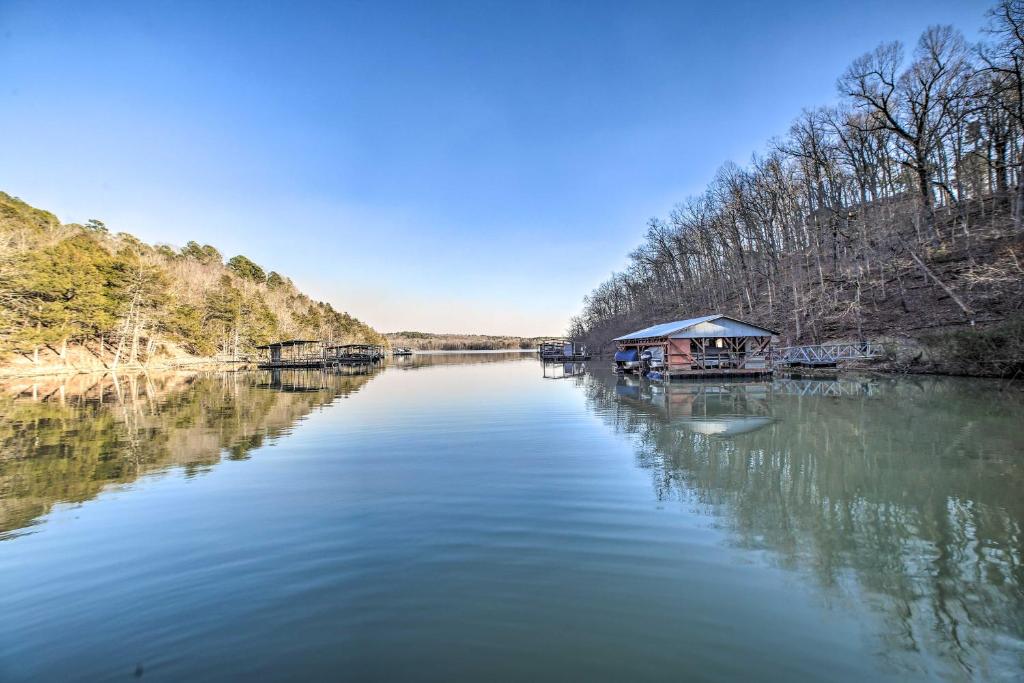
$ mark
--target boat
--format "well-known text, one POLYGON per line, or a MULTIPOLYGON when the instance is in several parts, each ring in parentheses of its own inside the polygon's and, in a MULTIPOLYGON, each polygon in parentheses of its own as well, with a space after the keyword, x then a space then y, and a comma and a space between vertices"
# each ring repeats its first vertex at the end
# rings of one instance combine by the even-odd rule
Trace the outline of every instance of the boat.
POLYGON ((641 365, 639 355, 635 349, 617 351, 614 358, 614 370, 617 372, 637 372, 641 365))
POLYGON ((392 356, 409 356, 413 355, 413 351, 411 349, 403 347, 396 347, 392 349, 392 356))

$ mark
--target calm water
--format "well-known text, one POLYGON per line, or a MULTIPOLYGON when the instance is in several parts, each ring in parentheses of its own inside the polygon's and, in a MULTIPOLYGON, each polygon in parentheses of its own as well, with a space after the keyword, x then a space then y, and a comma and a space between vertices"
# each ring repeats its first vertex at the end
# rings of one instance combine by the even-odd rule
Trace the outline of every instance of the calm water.
POLYGON ((112 379, 79 377, 66 384, 9 385, 0 399, 0 679, 7 681, 132 680, 454 680, 1020 680, 1024 673, 1024 403, 987 382, 946 379, 861 379, 656 385, 619 379, 600 369, 581 374, 513 353, 411 357, 369 376, 257 373, 112 379))

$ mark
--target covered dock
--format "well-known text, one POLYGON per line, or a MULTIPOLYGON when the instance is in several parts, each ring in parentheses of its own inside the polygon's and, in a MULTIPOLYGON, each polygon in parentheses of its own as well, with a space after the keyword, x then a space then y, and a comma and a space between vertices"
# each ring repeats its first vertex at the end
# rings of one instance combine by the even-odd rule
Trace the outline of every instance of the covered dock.
POLYGON ((383 346, 366 344, 346 344, 344 345, 333 345, 325 347, 325 356, 330 363, 341 364, 375 363, 381 361, 387 356, 383 346))
POLYGON ((323 359, 323 343, 317 340, 290 339, 256 347, 257 352, 261 352, 262 356, 256 364, 261 368, 296 368, 321 367, 323 359))
POLYGON ((663 323, 642 329, 617 338, 616 369, 627 372, 658 372, 667 377, 752 376, 770 375, 773 371, 771 347, 776 331, 723 314, 714 314, 705 316, 663 323))
POLYGON ((590 359, 590 355, 586 345, 566 339, 549 339, 541 342, 538 347, 538 352, 542 360, 548 362, 567 362, 584 361, 590 359))
POLYGON ((333 345, 319 340, 310 340, 292 339, 256 347, 257 351, 262 352, 262 356, 257 362, 258 367, 262 369, 303 368, 324 368, 354 365, 369 365, 382 362, 386 355, 384 347, 375 345, 359 344, 333 345))

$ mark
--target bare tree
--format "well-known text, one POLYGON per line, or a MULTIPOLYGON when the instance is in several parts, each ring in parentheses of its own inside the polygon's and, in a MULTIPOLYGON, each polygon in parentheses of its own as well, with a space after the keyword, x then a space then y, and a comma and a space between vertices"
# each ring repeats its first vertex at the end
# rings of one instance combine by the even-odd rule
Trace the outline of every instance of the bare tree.
POLYGON ((914 173, 921 206, 921 221, 926 232, 937 241, 938 237, 934 227, 934 180, 935 156, 945 135, 959 124, 964 111, 961 105, 970 95, 971 74, 970 55, 962 35, 951 26, 935 26, 927 29, 918 42, 912 63, 902 73, 903 51, 899 42, 886 43, 857 59, 838 81, 838 89, 869 115, 863 121, 863 131, 884 131, 892 133, 903 156, 902 160, 914 173))
POLYGON ((840 335, 890 332, 885 320, 911 319, 923 326, 974 322, 980 310, 971 299, 998 285, 994 298, 1007 302, 1024 293, 1018 253, 1005 247, 1006 197, 1015 186, 1014 215, 1018 231, 1024 198, 1021 164, 1024 147, 1024 99, 1021 95, 1021 71, 1024 67, 1024 0, 1005 0, 992 13, 996 44, 970 51, 959 33, 950 27, 931 27, 923 33, 907 65, 899 43, 886 43, 856 60, 837 82, 841 101, 833 107, 804 110, 766 156, 755 157, 746 168, 726 163, 712 179, 706 191, 677 205, 665 220, 650 219, 643 243, 631 252, 627 266, 585 297, 583 310, 571 323, 570 332, 597 347, 623 331, 668 317, 716 311, 751 316, 784 329, 791 341, 840 335), (984 221, 983 230, 973 231, 970 222, 984 221), (944 262, 966 264, 947 269, 944 262))

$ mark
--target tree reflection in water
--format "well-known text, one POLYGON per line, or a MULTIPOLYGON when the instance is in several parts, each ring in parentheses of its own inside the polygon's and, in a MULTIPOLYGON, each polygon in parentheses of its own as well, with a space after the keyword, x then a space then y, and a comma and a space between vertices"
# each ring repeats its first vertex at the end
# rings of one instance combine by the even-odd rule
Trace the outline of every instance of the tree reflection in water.
POLYGON ((501 350, 500 351, 417 351, 409 356, 399 356, 388 359, 388 369, 411 370, 426 369, 440 366, 457 365, 467 365, 491 363, 506 363, 510 361, 528 361, 537 362, 538 357, 536 351, 501 350))
POLYGON ((635 439, 638 466, 651 471, 658 500, 678 499, 713 517, 741 548, 765 551, 781 565, 806 575, 823 588, 827 600, 866 602, 883 621, 885 646, 878 648, 897 664, 940 677, 986 679, 1024 670, 1024 538, 1024 451, 1019 430, 1024 416, 1021 397, 996 391, 992 383, 943 378, 854 381, 779 380, 762 383, 725 382, 656 384, 599 373, 581 381, 591 409, 615 429, 635 439))
POLYGON ((382 370, 424 369, 437 366, 535 360, 535 354, 507 352, 501 353, 430 353, 392 359, 384 369, 285 370, 217 373, 176 373, 125 375, 78 375, 70 377, 14 379, 0 384, 0 540, 21 533, 59 502, 80 503, 95 497, 106 485, 130 483, 141 475, 181 466, 189 477, 205 471, 224 458, 245 459, 252 450, 277 437, 288 433, 294 424, 310 412, 359 390, 382 370))
POLYGON ((323 372, 302 370, 247 373, 77 376, 63 379, 12 381, 0 392, 0 540, 15 535, 47 513, 56 502, 86 502, 110 484, 131 482, 145 474, 179 466, 191 477, 208 469, 223 459, 247 459, 249 452, 288 432, 294 424, 312 411, 359 390, 378 372, 323 372))

